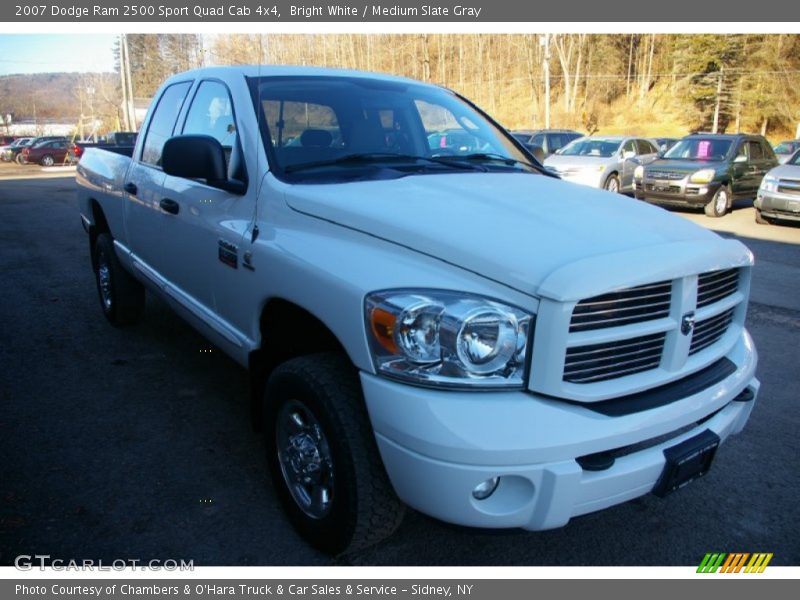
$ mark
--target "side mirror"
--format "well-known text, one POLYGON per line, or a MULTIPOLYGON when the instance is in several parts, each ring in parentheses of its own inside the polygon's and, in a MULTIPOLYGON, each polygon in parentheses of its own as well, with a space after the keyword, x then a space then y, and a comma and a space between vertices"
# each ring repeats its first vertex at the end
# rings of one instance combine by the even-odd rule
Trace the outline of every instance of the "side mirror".
POLYGON ((237 194, 245 194, 246 186, 241 182, 228 179, 225 151, 219 141, 211 136, 190 134, 172 137, 165 142, 162 152, 161 165, 165 173, 173 176, 190 179, 203 179, 211 186, 237 194))
POLYGON ((637 154, 633 151, 629 150, 628 151, 624 151, 622 154, 622 158, 625 160, 629 160, 634 158, 637 154))
POLYGON ((734 160, 733 162, 736 163, 743 163, 747 162, 747 157, 743 155, 737 155, 734 160))

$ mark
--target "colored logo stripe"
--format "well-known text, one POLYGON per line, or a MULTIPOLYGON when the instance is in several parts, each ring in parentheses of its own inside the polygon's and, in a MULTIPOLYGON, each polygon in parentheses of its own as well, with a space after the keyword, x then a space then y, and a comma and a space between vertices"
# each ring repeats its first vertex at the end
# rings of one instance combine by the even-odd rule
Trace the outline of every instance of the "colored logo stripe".
POLYGON ((707 553, 704 557, 697 569, 697 573, 715 573, 719 570, 720 573, 763 573, 774 554, 772 553, 725 553, 707 553))

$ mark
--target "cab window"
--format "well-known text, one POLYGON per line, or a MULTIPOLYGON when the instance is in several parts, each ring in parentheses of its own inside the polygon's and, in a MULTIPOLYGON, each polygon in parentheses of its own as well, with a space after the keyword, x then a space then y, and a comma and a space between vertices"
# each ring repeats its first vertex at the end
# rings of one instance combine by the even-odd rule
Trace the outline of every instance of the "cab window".
POLYGON ((191 82, 180 82, 172 85, 165 89, 159 100, 148 126, 141 155, 141 162, 160 167, 161 155, 164 144, 168 138, 172 136, 178 115, 191 85, 191 82))

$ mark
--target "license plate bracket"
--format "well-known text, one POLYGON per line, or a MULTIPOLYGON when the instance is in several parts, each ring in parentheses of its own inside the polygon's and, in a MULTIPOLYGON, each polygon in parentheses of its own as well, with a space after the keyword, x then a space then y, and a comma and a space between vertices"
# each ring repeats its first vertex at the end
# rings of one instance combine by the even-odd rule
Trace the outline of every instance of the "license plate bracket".
POLYGON ((662 474, 653 489, 653 494, 659 497, 663 497, 681 488, 707 473, 710 467, 720 442, 719 436, 707 428, 699 434, 676 445, 663 450, 666 461, 662 474))

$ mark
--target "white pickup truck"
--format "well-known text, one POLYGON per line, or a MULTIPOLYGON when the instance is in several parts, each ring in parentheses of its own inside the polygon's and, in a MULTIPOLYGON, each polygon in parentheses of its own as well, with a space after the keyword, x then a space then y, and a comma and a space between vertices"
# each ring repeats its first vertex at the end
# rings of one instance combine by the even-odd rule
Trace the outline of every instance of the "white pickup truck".
POLYGON ((707 472, 719 443, 743 428, 757 396, 756 351, 744 326, 753 257, 747 248, 662 210, 620 195, 563 182, 547 173, 509 134, 467 100, 444 88, 400 78, 351 71, 273 67, 206 68, 176 75, 164 83, 153 102, 131 157, 89 148, 78 165, 79 202, 103 312, 113 325, 131 325, 142 313, 145 289, 155 293, 251 374, 253 416, 265 431, 267 456, 275 488, 293 524, 309 542, 331 554, 361 548, 388 536, 398 525, 406 505, 445 521, 475 527, 540 530, 564 526, 570 519, 650 493, 664 496, 707 472))

